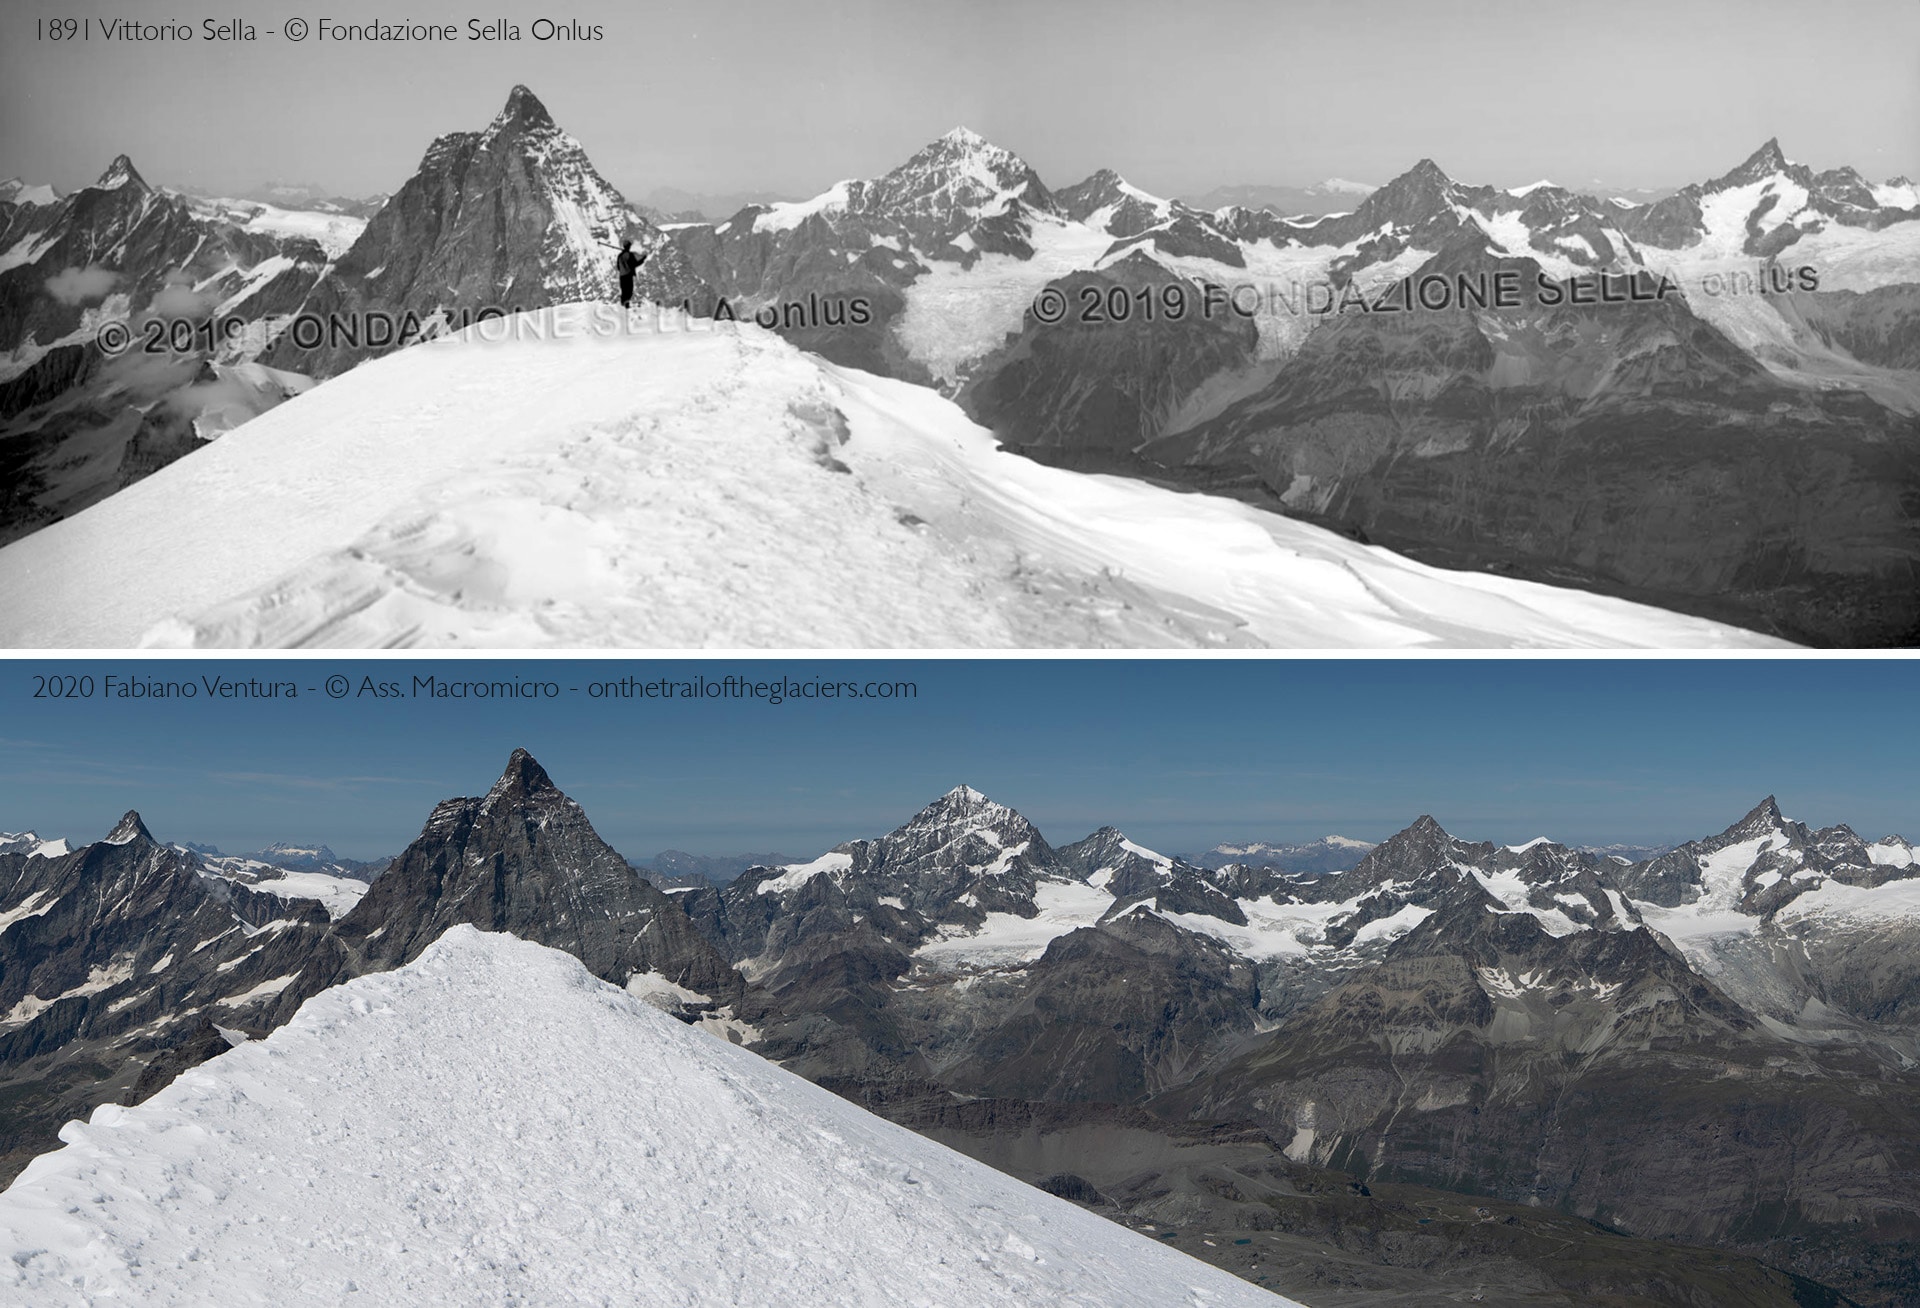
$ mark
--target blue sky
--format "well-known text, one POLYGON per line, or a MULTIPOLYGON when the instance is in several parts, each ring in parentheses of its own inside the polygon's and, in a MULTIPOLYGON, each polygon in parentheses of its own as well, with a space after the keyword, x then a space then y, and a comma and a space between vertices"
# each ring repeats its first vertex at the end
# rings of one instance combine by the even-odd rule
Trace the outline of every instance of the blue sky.
POLYGON ((671 847, 716 854, 776 851, 808 856, 847 838, 882 833, 961 781, 1021 810, 1060 844, 1110 822, 1157 849, 1187 853, 1227 839, 1301 839, 1331 833, 1378 840, 1428 812, 1461 837, 1515 842, 1543 834, 1575 843, 1661 842, 1714 833, 1772 792, 1790 816, 1818 825, 1844 820, 1870 839, 1894 831, 1920 837, 1920 665, 1898 661, 939 661, 837 662, 345 661, 24 661, 0 663, 0 828, 95 840, 129 807, 140 810, 157 836, 250 850, 276 839, 323 842, 354 858, 398 852, 441 797, 484 792, 516 745, 530 748, 618 850, 637 859, 671 847), (604 701, 570 693, 557 702, 328 699, 320 688, 329 676, 409 683, 414 676, 551 678, 566 688, 626 676, 686 675, 913 680, 913 701, 604 701), (203 676, 292 677, 303 692, 295 701, 101 700, 97 688, 107 674, 192 682, 203 676), (52 672, 93 674, 95 699, 33 699, 36 677, 52 672))
POLYGON ((1619 0, 1600 8, 1567 0, 1056 0, 907 5, 873 0, 572 0, 565 7, 505 0, 479 8, 450 0, 332 0, 332 20, 508 21, 526 28, 523 41, 384 46, 289 43, 277 34, 288 17, 320 15, 292 0, 219 9, 276 33, 256 41, 124 44, 34 40, 38 17, 202 19, 167 0, 72 0, 57 6, 10 6, 0 42, 0 172, 71 188, 88 183, 124 150, 152 182, 233 191, 276 177, 360 195, 397 188, 438 133, 484 128, 516 81, 531 85, 614 184, 635 199, 662 185, 707 192, 762 188, 811 196, 843 177, 879 175, 952 126, 964 123, 1026 158, 1050 185, 1064 186, 1106 166, 1163 195, 1242 183, 1306 183, 1334 174, 1380 184, 1429 155, 1462 181, 1513 186, 1547 177, 1571 186, 1671 185, 1719 176, 1776 134, 1790 157, 1823 169, 1852 163, 1877 180, 1920 171, 1920 80, 1913 71, 1920 7, 1908 0, 1811 5, 1790 0, 1619 0), (601 41, 534 41, 527 33, 541 16, 601 27, 601 41))

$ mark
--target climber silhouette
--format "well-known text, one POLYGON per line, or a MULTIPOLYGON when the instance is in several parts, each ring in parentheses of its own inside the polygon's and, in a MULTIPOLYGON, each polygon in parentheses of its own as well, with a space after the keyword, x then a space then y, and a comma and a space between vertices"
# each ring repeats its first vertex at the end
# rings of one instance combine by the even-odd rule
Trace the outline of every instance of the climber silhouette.
POLYGON ((630 307, 637 270, 646 260, 647 255, 634 253, 632 238, 623 239, 620 252, 615 261, 619 279, 620 301, 623 309, 630 307))

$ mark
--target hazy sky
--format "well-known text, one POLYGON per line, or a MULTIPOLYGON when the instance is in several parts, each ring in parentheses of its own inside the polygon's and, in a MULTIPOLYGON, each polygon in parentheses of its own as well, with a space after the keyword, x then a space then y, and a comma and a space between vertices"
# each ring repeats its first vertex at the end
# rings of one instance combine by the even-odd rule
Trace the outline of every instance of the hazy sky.
POLYGON ((182 9, 175 0, 105 0, 7 12, 0 50, 0 172, 69 189, 89 182, 122 150, 155 182, 233 191, 276 177, 357 195, 394 189, 410 174, 435 134, 485 126, 516 81, 530 84, 611 181, 636 199, 662 184, 705 192, 761 189, 812 195, 840 177, 877 175, 959 122, 1021 154, 1054 186, 1111 165, 1145 188, 1172 195, 1237 183, 1303 183, 1334 175, 1379 183, 1428 155, 1461 180, 1514 185, 1544 177, 1569 185, 1671 185, 1721 174, 1774 134, 1791 157, 1822 168, 1851 162, 1875 179, 1920 172, 1920 4, 1912 0, 1619 0, 1603 6, 1559 0, 949 0, 941 4, 870 0, 675 0, 454 7, 432 1, 329 0, 333 20, 502 18, 522 26, 522 42, 392 46, 292 44, 277 32, 288 17, 317 21, 320 11, 277 3, 182 9), (262 34, 255 44, 56 44, 34 38, 38 16, 186 19, 246 13, 262 34), (602 27, 598 43, 531 40, 530 24, 543 15, 602 27))
POLYGON ((550 676, 569 687, 612 676, 749 673, 914 680, 918 697, 900 702, 602 702, 575 695, 557 704, 303 698, 288 702, 34 700, 35 662, 0 662, 0 829, 98 840, 128 807, 140 810, 158 837, 250 851, 274 840, 324 841, 349 857, 398 852, 441 798, 485 792, 515 746, 529 747, 617 850, 639 859, 671 846, 714 855, 776 850, 806 857, 848 838, 881 834, 963 781, 1024 813, 1058 844, 1110 823, 1164 852, 1192 852, 1227 839, 1306 839, 1333 832, 1377 841, 1429 812, 1460 837, 1516 843, 1543 834, 1574 843, 1674 841, 1721 831, 1771 791, 1789 815, 1817 826, 1844 820, 1870 840, 1894 830, 1920 838, 1920 664, 1885 661, 954 661, 783 664, 296 660, 207 662, 109 660, 57 670, 167 677, 294 675, 303 688, 334 674, 407 682, 413 675, 550 676))

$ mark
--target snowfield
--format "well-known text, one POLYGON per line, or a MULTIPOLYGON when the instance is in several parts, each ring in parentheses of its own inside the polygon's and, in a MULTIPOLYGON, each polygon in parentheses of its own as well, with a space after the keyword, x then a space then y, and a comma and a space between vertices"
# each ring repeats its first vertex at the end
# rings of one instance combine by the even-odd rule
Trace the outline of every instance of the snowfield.
POLYGON ((596 329, 611 306, 579 304, 531 313, 378 359, 277 407, 84 512, 0 549, 0 645, 11 647, 988 648, 1043 647, 1752 647, 1778 644, 1754 633, 1585 592, 1428 566, 1235 501, 1046 467, 1010 454, 936 391, 829 365, 752 325, 690 330, 674 314, 636 318, 630 331, 596 329))
POLYGON ((0 1200, 0 1299, 23 1305, 474 1304, 849 1305, 1001 1308, 1010 1304, 1218 1308, 1288 1302, 882 1120, 739 1048, 692 1029, 591 976, 570 955, 457 926, 408 968, 353 981, 311 998, 285 1028, 188 1072, 140 1107, 105 1106, 61 1131, 65 1147, 33 1161, 0 1200))
MULTIPOLYGON (((263 864, 253 864, 259 871, 257 881, 235 876, 220 866, 211 867, 203 874, 245 885, 250 889, 271 893, 285 899, 311 899, 319 901, 333 920, 349 913, 369 888, 369 882, 317 872, 271 868, 263 864)), ((237 863, 241 860, 223 860, 222 863, 237 863)))

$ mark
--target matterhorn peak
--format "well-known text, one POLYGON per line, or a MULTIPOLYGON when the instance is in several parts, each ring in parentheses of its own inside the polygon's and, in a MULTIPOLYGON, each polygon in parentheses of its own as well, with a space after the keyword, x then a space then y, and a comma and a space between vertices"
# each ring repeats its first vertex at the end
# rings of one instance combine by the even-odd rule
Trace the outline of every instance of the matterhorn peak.
POLYGON ((488 805, 499 799, 506 798, 523 800, 538 794, 558 790, 548 773, 524 748, 516 748, 512 753, 503 774, 490 790, 486 798, 488 805))
POLYGON ((514 86, 503 108, 487 129, 485 135, 488 140, 505 133, 555 129, 556 125, 545 106, 533 92, 523 84, 514 86))
POLYGON ((122 845, 142 841, 155 844, 138 811, 128 810, 107 836, 104 843, 122 845))
POLYGON ((985 138, 964 125, 955 127, 943 135, 935 144, 939 144, 972 149, 982 147, 988 144, 985 138))
POLYGON ((131 185, 140 191, 147 191, 151 189, 138 172, 126 153, 117 156, 94 184, 94 189, 111 190, 131 185))

